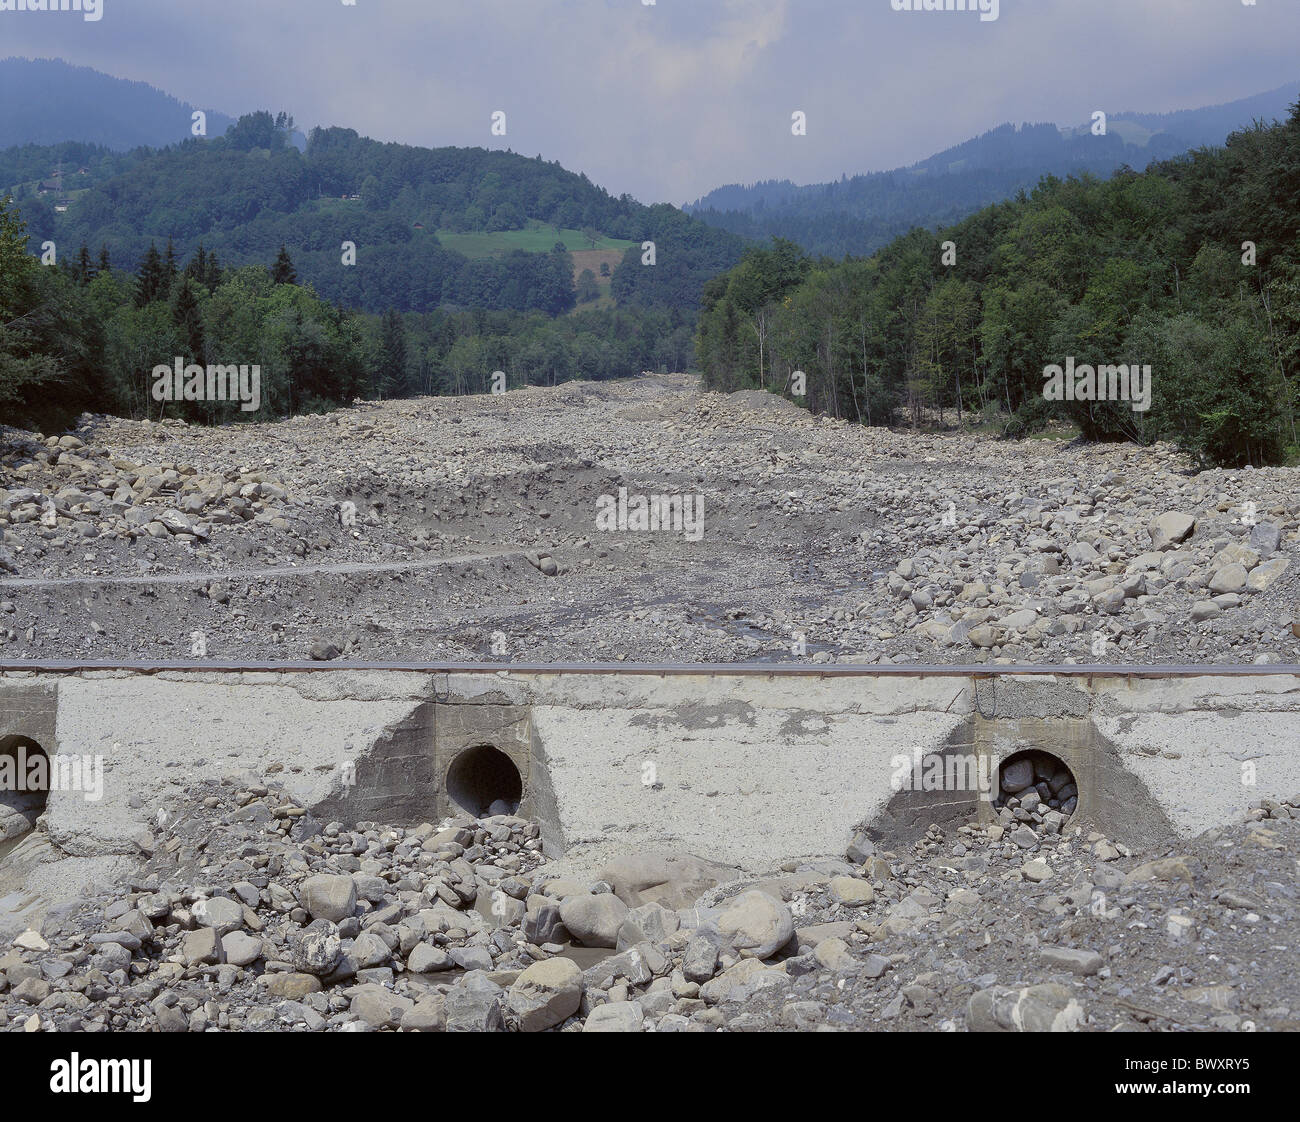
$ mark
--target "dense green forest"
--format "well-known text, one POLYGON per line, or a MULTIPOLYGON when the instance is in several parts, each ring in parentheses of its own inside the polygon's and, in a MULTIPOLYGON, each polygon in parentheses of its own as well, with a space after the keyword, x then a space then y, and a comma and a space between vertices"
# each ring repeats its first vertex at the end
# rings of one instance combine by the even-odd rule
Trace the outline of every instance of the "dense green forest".
POLYGON ((204 421, 249 420, 234 404, 152 401, 152 368, 181 356, 186 362, 259 365, 263 385, 258 419, 346 404, 355 398, 486 391, 499 369, 510 386, 613 377, 689 366, 703 283, 740 260, 741 241, 666 206, 645 207, 626 196, 617 199, 555 163, 482 149, 424 149, 373 142, 345 129, 313 129, 305 153, 292 146, 293 119, 263 111, 242 117, 220 138, 123 153, 78 141, 0 151, 0 182, 15 193, 0 210, 0 421, 49 429, 88 409, 130 416, 169 415, 204 421), (557 240, 562 229, 594 246, 607 237, 633 243, 609 278, 614 307, 586 307, 599 292, 590 269, 575 278, 574 247, 557 240), (441 246, 435 232, 482 233, 521 231, 528 223, 548 250, 470 257, 441 246), (654 261, 646 262, 644 241, 654 242, 654 261), (553 244, 537 224, 555 227, 553 244))
POLYGON ((915 229, 869 258, 812 261, 788 241, 749 251, 736 269, 708 283, 696 352, 710 388, 758 387, 787 393, 796 370, 805 373, 809 408, 873 424, 912 423, 952 410, 952 420, 1000 412, 1008 434, 1024 434, 1057 417, 1073 420, 1088 438, 1171 439, 1206 463, 1238 465, 1276 462, 1300 455, 1296 416, 1300 400, 1300 102, 1285 123, 1235 132, 1223 148, 1204 148, 1137 173, 1123 170, 1110 179, 1046 177, 1038 186, 935 234, 915 229), (1044 400, 1044 368, 1072 357, 1080 364, 1150 364, 1154 399, 1148 412, 1135 411, 1127 403, 1044 400))
POLYGON ((593 310, 562 317, 483 309, 374 314, 344 312, 298 282, 293 258, 283 248, 269 266, 225 267, 218 256, 201 247, 187 262, 179 260, 173 246, 150 247, 134 273, 119 270, 86 247, 49 267, 27 252, 27 235, 16 211, 8 199, 0 204, 0 421, 50 430, 62 427, 83 410, 136 417, 178 416, 204 422, 260 420, 350 403, 354 398, 488 392, 496 370, 506 373, 506 387, 615 377, 650 368, 685 368, 691 357, 693 319, 676 309, 593 310), (241 412, 237 403, 157 402, 151 398, 153 368, 180 357, 187 363, 247 364, 261 367, 261 406, 256 414, 241 412))
POLYGON ((267 262, 285 244, 302 278, 326 301, 379 314, 390 309, 425 312, 448 306, 562 314, 574 306, 572 263, 564 254, 582 247, 557 244, 553 252, 473 259, 440 246, 436 232, 519 230, 535 219, 559 229, 593 229, 608 237, 636 242, 614 272, 613 294, 620 305, 697 311, 704 281, 739 260, 742 241, 665 205, 645 207, 626 195, 617 198, 557 164, 504 151, 458 148, 427 149, 364 139, 351 129, 313 129, 304 153, 289 143, 294 121, 262 111, 241 118, 220 138, 188 140, 160 150, 141 149, 125 154, 85 146, 22 147, 0 152, 0 189, 14 194, 34 242, 106 247, 114 267, 134 268, 150 246, 172 240, 179 254, 193 254, 201 242, 231 266, 267 262), (67 211, 57 213, 54 196, 38 189, 62 165, 67 211), (643 266, 640 245, 655 242, 655 267, 643 266), (344 242, 355 245, 355 265, 344 265, 344 242))

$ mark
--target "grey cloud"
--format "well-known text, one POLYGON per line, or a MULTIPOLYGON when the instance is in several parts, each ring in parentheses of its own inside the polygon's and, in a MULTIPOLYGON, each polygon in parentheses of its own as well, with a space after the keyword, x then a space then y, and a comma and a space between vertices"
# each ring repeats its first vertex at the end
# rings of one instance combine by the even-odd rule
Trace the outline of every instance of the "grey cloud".
POLYGON ((257 108, 288 109, 301 125, 340 124, 382 139, 422 144, 503 145, 489 135, 489 114, 504 108, 510 124, 504 146, 564 163, 617 193, 627 191, 646 201, 683 202, 724 183, 778 177, 808 182, 907 164, 1009 119, 1082 123, 1094 109, 1161 111, 1231 100, 1281 85, 1298 77, 1294 44, 1300 40, 1300 5, 1211 3, 1191 0, 1001 0, 999 21, 985 24, 969 13, 895 13, 887 0, 662 0, 482 0, 470 3, 357 0, 355 7, 327 0, 238 0, 197 6, 166 0, 104 0, 104 19, 89 25, 73 14, 0 12, 6 54, 57 57, 151 84, 195 104, 235 114, 257 108), (809 113, 808 137, 790 136, 790 113, 797 108, 809 113))

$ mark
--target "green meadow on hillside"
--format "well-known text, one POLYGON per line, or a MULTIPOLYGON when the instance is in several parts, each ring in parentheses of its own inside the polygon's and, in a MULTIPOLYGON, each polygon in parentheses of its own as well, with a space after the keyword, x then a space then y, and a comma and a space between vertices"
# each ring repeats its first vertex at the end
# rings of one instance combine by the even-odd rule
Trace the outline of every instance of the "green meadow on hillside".
POLYGON ((571 253, 590 249, 623 252, 637 243, 601 236, 593 247, 581 230, 555 227, 537 220, 531 220, 524 229, 502 231, 458 233, 443 229, 437 230, 436 234, 442 246, 472 259, 500 256, 514 249, 537 253, 549 252, 557 242, 562 242, 571 253))

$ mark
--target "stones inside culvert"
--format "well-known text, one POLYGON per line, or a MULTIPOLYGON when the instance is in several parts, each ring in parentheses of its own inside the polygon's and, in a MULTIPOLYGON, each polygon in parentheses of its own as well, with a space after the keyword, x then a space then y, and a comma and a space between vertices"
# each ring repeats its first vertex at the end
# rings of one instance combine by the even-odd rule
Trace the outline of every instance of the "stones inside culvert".
POLYGON ((1022 823, 1037 831, 1059 832, 1077 808, 1078 790, 1075 778, 1068 766, 1056 756, 1043 751, 1032 750, 1013 754, 1000 766, 998 792, 993 804, 998 813, 998 822, 1008 828, 1022 823))
POLYGON ((0 741, 0 848, 23 837, 34 828, 46 805, 49 787, 50 763, 47 753, 36 742, 22 736, 9 736, 0 741))

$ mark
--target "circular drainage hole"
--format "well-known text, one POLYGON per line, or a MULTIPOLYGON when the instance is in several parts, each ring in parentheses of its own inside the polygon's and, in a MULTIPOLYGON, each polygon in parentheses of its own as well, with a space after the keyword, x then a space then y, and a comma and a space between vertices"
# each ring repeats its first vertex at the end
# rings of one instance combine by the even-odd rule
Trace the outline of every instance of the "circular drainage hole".
POLYGON ((1006 824, 1023 823, 1038 831, 1046 829, 1053 833, 1052 825, 1059 829, 1071 816, 1077 807, 1078 789, 1074 774, 1062 760, 1051 753, 1039 750, 1016 752, 1000 765, 998 794, 993 804, 1006 824), (1050 813, 1056 811, 1060 818, 1050 813))
POLYGON ((447 772, 446 788, 449 799, 459 808, 477 818, 516 813, 522 798, 522 780, 519 770, 506 754, 491 746, 480 746, 463 751, 454 759, 447 772))

